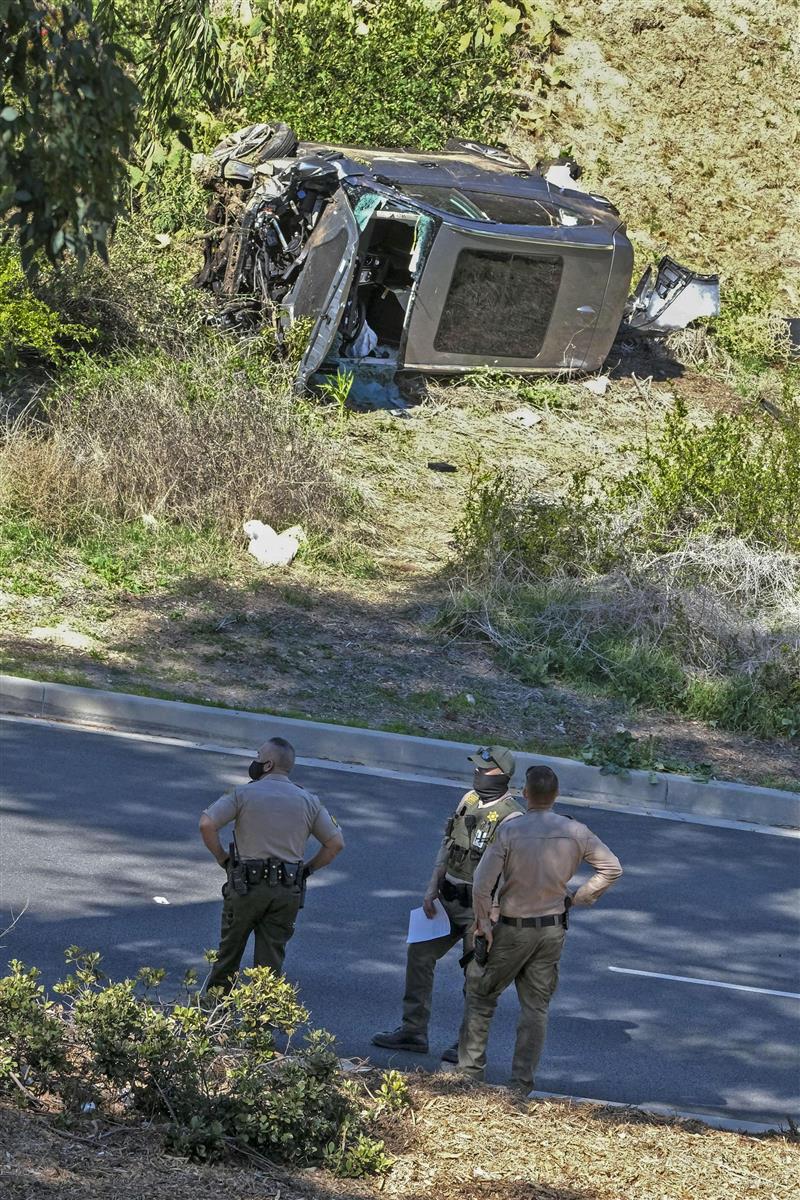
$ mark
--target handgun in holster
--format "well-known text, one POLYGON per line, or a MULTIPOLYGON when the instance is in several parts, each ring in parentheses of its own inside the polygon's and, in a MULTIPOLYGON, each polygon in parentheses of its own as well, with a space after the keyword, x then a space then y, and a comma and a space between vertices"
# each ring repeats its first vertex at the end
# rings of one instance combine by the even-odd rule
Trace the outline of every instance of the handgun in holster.
POLYGON ((565 904, 563 924, 565 931, 569 928, 569 912, 574 902, 572 896, 568 892, 565 898, 565 904))

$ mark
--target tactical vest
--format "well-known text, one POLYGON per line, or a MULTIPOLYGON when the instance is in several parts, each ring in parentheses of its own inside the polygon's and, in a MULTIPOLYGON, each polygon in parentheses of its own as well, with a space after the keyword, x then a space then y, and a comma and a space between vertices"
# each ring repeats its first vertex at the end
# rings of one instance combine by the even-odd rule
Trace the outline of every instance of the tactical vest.
POLYGON ((482 802, 476 792, 470 791, 461 803, 455 815, 448 820, 445 832, 448 843, 446 866, 446 873, 471 884, 474 872, 486 848, 492 841, 501 822, 512 813, 524 811, 518 797, 509 794, 481 813, 482 802))

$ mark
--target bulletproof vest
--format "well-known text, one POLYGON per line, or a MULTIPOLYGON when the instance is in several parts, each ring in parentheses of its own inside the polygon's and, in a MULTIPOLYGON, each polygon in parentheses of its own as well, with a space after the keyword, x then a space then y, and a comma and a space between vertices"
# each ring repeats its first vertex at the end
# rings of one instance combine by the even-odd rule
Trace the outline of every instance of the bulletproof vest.
POLYGON ((448 821, 445 832, 448 842, 446 865, 446 873, 471 884, 474 872, 486 848, 492 841, 501 822, 513 812, 522 812, 523 808, 518 798, 510 794, 482 812, 480 797, 472 790, 467 795, 454 816, 448 821))

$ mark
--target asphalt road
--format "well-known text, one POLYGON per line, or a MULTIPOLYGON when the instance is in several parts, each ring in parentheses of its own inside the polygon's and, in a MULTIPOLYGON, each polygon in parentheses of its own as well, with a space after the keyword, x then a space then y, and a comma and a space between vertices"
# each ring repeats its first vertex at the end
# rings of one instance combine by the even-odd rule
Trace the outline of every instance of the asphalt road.
MULTIPOLYGON (((783 1120, 800 1112, 800 997, 693 984, 656 976, 680 976, 776 992, 800 993, 798 962, 798 841, 748 832, 567 806, 562 809, 587 823, 620 855, 626 875, 594 909, 574 913, 536 1087, 544 1091, 631 1103, 660 1102, 685 1110, 759 1121, 783 1120)), ((3 937, 0 955, 40 967, 47 985, 63 973, 63 948, 73 943, 102 952, 106 972, 119 978, 143 965, 165 966, 176 981, 189 965, 203 970, 202 950, 216 946, 223 876, 200 842, 196 826, 201 809, 247 772, 243 758, 20 721, 1 721, 0 930, 27 905, 23 918, 3 937)), ((455 951, 439 965, 429 1056, 417 1059, 370 1048, 371 1033, 399 1024, 408 908, 419 904, 443 823, 459 795, 450 785, 417 783, 299 765, 296 779, 321 795, 343 826, 348 845, 338 861, 310 882, 307 904, 287 956, 287 975, 297 981, 314 1021, 337 1034, 342 1054, 371 1057, 375 1063, 436 1068, 440 1051, 454 1040, 460 1018, 462 982, 455 951)), ((490 1082, 507 1080, 516 1018, 516 997, 511 990, 501 999, 490 1042, 490 1082)))

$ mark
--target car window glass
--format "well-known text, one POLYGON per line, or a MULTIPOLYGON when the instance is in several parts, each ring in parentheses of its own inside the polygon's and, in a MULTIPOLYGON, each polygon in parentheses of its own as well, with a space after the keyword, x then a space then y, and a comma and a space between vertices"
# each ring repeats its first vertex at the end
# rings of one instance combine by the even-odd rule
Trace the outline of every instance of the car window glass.
POLYGON ((562 257, 545 257, 464 249, 459 253, 434 342, 435 351, 446 353, 491 357, 534 358, 541 350, 558 293, 563 265, 562 257))

